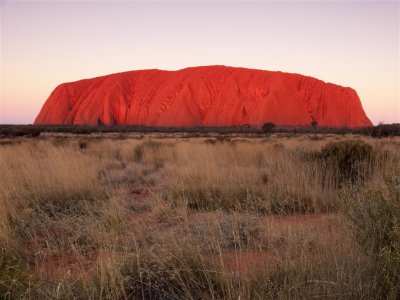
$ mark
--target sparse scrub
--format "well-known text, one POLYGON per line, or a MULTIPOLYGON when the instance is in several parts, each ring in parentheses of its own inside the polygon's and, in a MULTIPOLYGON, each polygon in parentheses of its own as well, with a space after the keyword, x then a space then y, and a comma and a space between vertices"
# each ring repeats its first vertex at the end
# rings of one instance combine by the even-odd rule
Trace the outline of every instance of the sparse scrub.
POLYGON ((88 147, 88 142, 84 140, 80 140, 78 143, 78 145, 79 149, 84 150, 88 147))
POLYGON ((3 298, 9 298, 18 297, 22 298, 29 286, 29 279, 30 279, 25 267, 26 263, 25 261, 26 259, 22 257, 20 253, 17 253, 4 244, 3 245, 2 240, 0 237, 0 296, 3 298))
POLYGON ((315 158, 327 168, 331 169, 336 174, 337 182, 340 184, 348 182, 353 183, 357 181, 362 181, 368 178, 372 173, 372 165, 371 163, 374 157, 375 153, 372 146, 360 140, 344 140, 346 141, 333 142, 326 145, 318 152, 314 154, 315 158))
POLYGON ((228 275, 223 274, 220 266, 220 261, 215 258, 207 257, 207 252, 202 248, 203 246, 188 236, 184 236, 179 239, 174 238, 169 242, 165 241, 158 245, 150 252, 145 249, 137 249, 136 255, 132 258, 131 263, 126 266, 126 280, 127 294, 133 297, 148 299, 152 298, 157 299, 222 299, 224 294, 229 294, 228 287, 229 280, 225 279, 228 275))
POLYGON ((134 160, 136 161, 140 161, 143 159, 145 151, 150 151, 155 152, 159 150, 163 145, 162 143, 149 140, 135 147, 134 152, 134 160))
POLYGON ((275 124, 271 122, 266 122, 268 123, 264 123, 262 126, 262 128, 261 128, 263 133, 268 133, 272 132, 272 131, 276 126, 275 124))
POLYGON ((203 213, 196 216, 189 223, 190 232, 203 244, 212 245, 217 253, 221 248, 228 249, 260 249, 264 247, 262 238, 263 232, 262 221, 260 217, 252 214, 239 214, 237 213, 231 214, 220 212, 216 212, 214 213, 203 213))
POLYGON ((376 276, 376 280, 373 287, 382 298, 393 299, 398 299, 400 296, 400 176, 399 169, 392 170, 387 171, 384 177, 376 179, 363 188, 359 191, 354 188, 349 190, 346 195, 346 214, 350 221, 350 225, 357 240, 367 255, 371 257, 375 263, 373 270, 376 276))
MULTIPOLYGON (((264 213, 273 213, 286 214, 330 210, 335 208, 336 203, 332 198, 330 182, 321 182, 322 176, 317 176, 322 172, 317 165, 303 163, 296 152, 283 151, 275 147, 269 148, 258 145, 221 145, 213 146, 199 145, 194 145, 190 153, 191 157, 178 156, 178 167, 171 170, 169 189, 163 190, 163 196, 167 201, 171 201, 176 205, 186 205, 191 209, 203 211, 211 211, 217 209, 223 209, 229 211, 250 211, 264 213)), ((188 154, 185 149, 188 145, 183 145, 177 150, 184 154, 188 154)))
POLYGON ((175 154, 174 151, 174 144, 170 143, 163 143, 156 141, 148 140, 136 146, 134 150, 133 156, 133 160, 137 162, 143 162, 148 163, 153 165, 157 168, 163 167, 164 163, 169 160, 173 159, 175 154))
MULTIPOLYGON (((399 141, 395 138, 381 139, 326 136, 310 141, 308 134, 292 136, 278 133, 267 137, 258 135, 245 137, 213 134, 204 136, 198 133, 180 140, 178 135, 157 137, 160 133, 150 136, 126 135, 124 140, 117 134, 102 138, 98 131, 129 130, 129 128, 83 127, 77 131, 92 133, 90 137, 57 135, 46 138, 46 131, 36 140, 25 134, 29 128, 23 128, 24 136, 0 141, 0 182, 0 299, 280 299, 338 298, 343 299, 399 298, 399 176, 394 167, 400 164, 399 141), (339 142, 329 143, 337 137, 339 142), (80 141, 87 145, 80 148, 80 141)), ((61 127, 53 130, 76 130, 61 127)))
POLYGON ((212 144, 212 145, 217 143, 217 141, 218 140, 209 138, 204 141, 206 144, 212 144))

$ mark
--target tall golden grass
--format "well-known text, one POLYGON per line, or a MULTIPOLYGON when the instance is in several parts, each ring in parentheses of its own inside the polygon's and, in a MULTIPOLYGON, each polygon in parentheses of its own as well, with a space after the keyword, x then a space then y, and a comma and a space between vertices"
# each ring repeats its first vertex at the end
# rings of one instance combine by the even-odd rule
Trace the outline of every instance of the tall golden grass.
POLYGON ((203 299, 378 298, 399 298, 400 249, 400 144, 398 139, 375 140, 350 136, 313 136, 281 137, 273 135, 266 138, 213 138, 127 139, 123 140, 76 138, 11 141, 0 145, 0 296, 6 299, 203 299))

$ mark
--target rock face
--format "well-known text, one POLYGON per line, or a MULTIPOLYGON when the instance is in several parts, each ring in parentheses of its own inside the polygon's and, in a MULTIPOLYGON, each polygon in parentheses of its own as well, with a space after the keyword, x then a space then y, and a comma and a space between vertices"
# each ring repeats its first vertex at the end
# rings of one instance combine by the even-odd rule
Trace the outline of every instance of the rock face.
POLYGON ((52 92, 35 120, 35 124, 88 124, 92 125, 103 124, 107 125, 120 124, 155 126, 234 126, 246 124, 258 126, 271 121, 277 125, 309 125, 313 118, 317 121, 319 126, 346 127, 359 127, 371 124, 362 107, 359 97, 353 89, 324 82, 314 78, 296 74, 220 66, 209 66, 188 68, 176 71, 145 70, 126 72, 61 84, 52 92))

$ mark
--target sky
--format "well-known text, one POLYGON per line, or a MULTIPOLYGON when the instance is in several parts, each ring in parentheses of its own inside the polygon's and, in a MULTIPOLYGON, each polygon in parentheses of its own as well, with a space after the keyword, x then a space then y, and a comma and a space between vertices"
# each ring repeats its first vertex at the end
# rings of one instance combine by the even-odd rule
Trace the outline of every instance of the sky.
POLYGON ((399 68, 399 24, 400 8, 399 1, 314 1, 166 1, 34 1, 0 0, 0 97, 0 124, 32 124, 43 104, 55 87, 60 83, 125 71, 144 69, 158 69, 175 70, 191 66, 224 65, 303 74, 340 85, 355 88, 367 114, 374 123, 400 123, 399 68))

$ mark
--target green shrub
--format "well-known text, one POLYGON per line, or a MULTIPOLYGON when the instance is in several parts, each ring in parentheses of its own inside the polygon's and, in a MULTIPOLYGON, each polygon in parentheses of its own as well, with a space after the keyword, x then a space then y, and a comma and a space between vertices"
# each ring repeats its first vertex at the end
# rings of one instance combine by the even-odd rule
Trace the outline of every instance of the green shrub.
POLYGON ((271 122, 266 122, 268 123, 263 124, 262 128, 262 132, 264 133, 268 133, 272 132, 272 131, 276 126, 275 124, 271 122))
POLYGON ((28 276, 23 270, 23 260, 21 255, 2 245, 0 240, 0 299, 15 299, 22 298, 23 293, 27 290, 28 286, 28 276))
POLYGON ((8 139, 3 139, 5 140, 0 140, 0 146, 7 146, 16 145, 21 143, 22 142, 18 140, 8 139))
POLYGON ((222 209, 222 210, 230 212, 235 211, 247 211, 265 213, 269 212, 270 205, 263 193, 262 189, 252 190, 243 186, 238 186, 234 189, 230 189, 226 186, 219 186, 215 185, 209 186, 205 186, 200 184, 194 185, 189 181, 182 186, 162 193, 162 199, 170 203, 175 207, 178 207, 183 204, 189 209, 197 211, 213 211, 222 209))
POLYGON ((219 143, 230 142, 231 140, 229 137, 225 136, 217 136, 216 139, 216 141, 221 142, 219 143))
POLYGON ((371 160, 374 156, 374 152, 372 146, 360 140, 350 140, 346 141, 332 142, 323 147, 320 152, 314 155, 328 167, 333 168, 337 175, 338 183, 349 182, 354 182, 365 179, 371 174, 372 168, 371 160))
POLYGON ((400 173, 397 169, 397 173, 393 172, 381 181, 367 186, 359 192, 351 190, 346 195, 346 214, 350 221, 355 237, 360 245, 367 255, 371 256, 376 263, 373 271, 376 281, 374 287, 382 298, 391 299, 400 299, 400 173))
POLYGON ((63 147, 61 146, 66 146, 69 142, 69 140, 65 138, 56 138, 52 140, 52 143, 53 145, 59 147, 57 146, 63 147))
POLYGON ((126 289, 126 293, 130 299, 223 299, 224 283, 219 269, 206 254, 202 248, 201 250, 191 238, 184 238, 168 242, 164 242, 160 245, 153 247, 151 252, 144 249, 138 251, 135 258, 128 264, 123 272, 125 275, 125 280, 124 285, 126 289))
POLYGON ((318 123, 315 118, 312 118, 312 120, 310 124, 315 132, 316 128, 317 130, 318 123))
POLYGON ((204 141, 206 144, 210 144, 213 145, 217 143, 217 140, 215 139, 209 138, 204 141))
POLYGON ((367 135, 378 138, 396 136, 400 136, 400 124, 392 123, 394 124, 378 124, 377 126, 373 126, 361 128, 357 130, 355 130, 362 134, 367 135))
POLYGON ((142 160, 144 155, 144 152, 147 151, 157 151, 164 145, 161 143, 150 140, 145 142, 135 147, 134 152, 134 160, 137 161, 137 162, 142 160))
POLYGON ((262 244, 263 225, 260 218, 256 214, 244 213, 235 213, 231 214, 218 211, 216 212, 203 214, 195 220, 196 221, 189 224, 190 232, 202 245, 209 245, 218 254, 221 248, 235 250, 239 249, 259 249, 262 244))
POLYGON ((78 143, 78 145, 79 149, 83 150, 87 149, 88 145, 88 142, 83 140, 80 140, 78 143))

